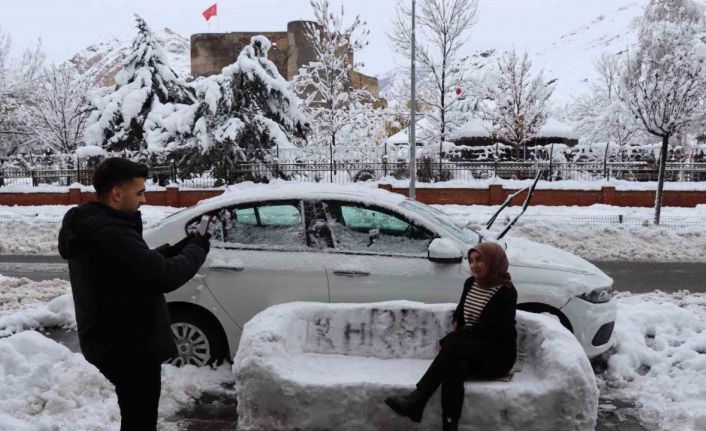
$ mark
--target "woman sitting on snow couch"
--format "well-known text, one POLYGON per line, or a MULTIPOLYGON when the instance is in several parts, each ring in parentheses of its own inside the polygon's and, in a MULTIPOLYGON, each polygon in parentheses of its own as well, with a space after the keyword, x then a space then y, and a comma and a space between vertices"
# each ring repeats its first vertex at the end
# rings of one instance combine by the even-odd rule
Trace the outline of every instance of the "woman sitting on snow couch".
POLYGON ((464 392, 464 380, 468 377, 491 379, 506 376, 514 364, 517 356, 515 320, 517 293, 508 272, 509 263, 503 248, 495 243, 481 243, 469 251, 469 264, 472 276, 466 280, 460 300, 453 316, 452 331, 439 341, 438 354, 412 393, 402 396, 386 398, 385 403, 398 414, 409 417, 413 422, 420 422, 426 402, 441 384, 441 394, 443 430, 457 430, 463 404, 464 392))

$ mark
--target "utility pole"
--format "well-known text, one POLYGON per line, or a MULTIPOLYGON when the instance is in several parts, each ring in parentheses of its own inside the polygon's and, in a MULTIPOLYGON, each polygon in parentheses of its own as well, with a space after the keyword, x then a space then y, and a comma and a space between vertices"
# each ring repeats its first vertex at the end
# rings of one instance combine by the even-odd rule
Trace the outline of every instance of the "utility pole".
POLYGON ((416 12, 416 0, 412 0, 412 16, 411 39, 411 94, 410 99, 411 103, 410 118, 409 141, 410 171, 409 194, 410 199, 415 200, 416 196, 416 69, 415 65, 416 47, 416 36, 415 32, 416 12))

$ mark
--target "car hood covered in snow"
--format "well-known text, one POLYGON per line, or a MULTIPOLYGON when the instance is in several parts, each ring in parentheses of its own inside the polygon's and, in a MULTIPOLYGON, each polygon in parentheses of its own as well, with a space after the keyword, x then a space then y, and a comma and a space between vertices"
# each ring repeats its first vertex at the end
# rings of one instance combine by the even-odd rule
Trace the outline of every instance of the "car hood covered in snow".
POLYGON ((522 266, 584 274, 602 274, 601 270, 591 263, 580 257, 570 252, 564 251, 552 246, 522 238, 509 237, 502 240, 505 246, 507 254, 511 264, 515 266, 522 266))

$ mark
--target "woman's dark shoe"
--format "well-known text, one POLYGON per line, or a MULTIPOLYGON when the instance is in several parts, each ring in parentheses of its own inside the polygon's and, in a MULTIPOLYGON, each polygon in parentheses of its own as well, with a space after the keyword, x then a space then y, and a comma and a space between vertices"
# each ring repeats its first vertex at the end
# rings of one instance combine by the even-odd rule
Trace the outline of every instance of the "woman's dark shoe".
POLYGON ((400 415, 409 417, 414 422, 421 423, 424 408, 427 400, 427 397, 420 390, 416 389, 408 395, 396 397, 389 397, 385 399, 385 403, 394 411, 400 415))
POLYGON ((442 417, 443 422, 442 425, 442 430, 445 431, 458 431, 458 419, 454 419, 449 417, 442 417))

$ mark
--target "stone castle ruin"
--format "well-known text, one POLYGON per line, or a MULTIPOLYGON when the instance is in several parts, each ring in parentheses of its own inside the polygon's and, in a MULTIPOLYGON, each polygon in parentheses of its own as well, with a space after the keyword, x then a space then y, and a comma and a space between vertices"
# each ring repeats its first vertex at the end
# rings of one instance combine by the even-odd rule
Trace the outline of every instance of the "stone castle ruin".
MULTIPOLYGON (((301 67, 317 59, 314 49, 308 41, 306 35, 306 27, 312 22, 304 21, 292 21, 287 24, 287 31, 273 32, 241 32, 192 34, 191 39, 191 74, 194 78, 216 74, 221 72, 222 68, 235 62, 237 56, 245 46, 249 44, 252 36, 263 35, 272 42, 272 47, 269 52, 268 57, 277 67, 281 75, 290 82, 295 76, 301 67)), ((378 79, 353 70, 350 78, 354 87, 366 89, 377 98, 379 97, 379 86, 378 79)), ((354 62, 351 56, 350 63, 354 62)))

